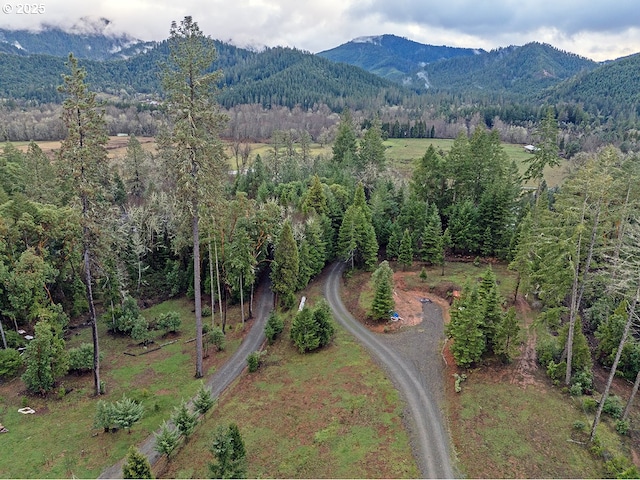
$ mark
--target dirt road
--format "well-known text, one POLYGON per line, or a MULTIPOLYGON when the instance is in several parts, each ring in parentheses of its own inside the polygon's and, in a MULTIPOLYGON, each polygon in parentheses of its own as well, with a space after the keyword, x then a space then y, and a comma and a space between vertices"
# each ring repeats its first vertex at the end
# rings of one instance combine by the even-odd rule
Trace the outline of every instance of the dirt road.
MULTIPOLYGON (((368 349, 385 369, 405 399, 409 414, 408 423, 415 456, 424 478, 451 478, 455 476, 449 455, 450 438, 437 402, 441 391, 441 381, 431 382, 430 377, 439 378, 439 374, 432 375, 442 368, 441 364, 442 360, 436 357, 438 340, 435 335, 430 335, 433 345, 425 345, 424 350, 429 359, 425 368, 425 362, 413 360, 411 355, 404 355, 400 349, 391 345, 379 335, 373 333, 357 321, 347 310, 340 297, 340 287, 343 264, 337 263, 329 268, 329 273, 325 285, 325 296, 333 311, 335 318, 368 349), (429 363, 433 368, 428 367, 429 363)), ((419 336, 410 334, 405 341, 416 340, 419 336)), ((430 320, 421 328, 426 329, 434 321, 430 320)), ((438 307, 430 304, 429 309, 438 307)), ((442 328, 440 320, 440 333, 442 328)))
MULTIPOLYGON (((246 366, 248 354, 260 349, 265 340, 265 325, 272 307, 273 298, 269 287, 270 283, 264 282, 258 292, 256 306, 250 330, 235 353, 222 367, 206 380, 206 384, 211 390, 213 398, 217 398, 242 372, 246 366)), ((155 437, 152 433, 138 448, 147 457, 151 465, 155 464, 161 456, 155 449, 155 437)), ((103 471, 99 478, 122 478, 122 468, 123 460, 103 471)))

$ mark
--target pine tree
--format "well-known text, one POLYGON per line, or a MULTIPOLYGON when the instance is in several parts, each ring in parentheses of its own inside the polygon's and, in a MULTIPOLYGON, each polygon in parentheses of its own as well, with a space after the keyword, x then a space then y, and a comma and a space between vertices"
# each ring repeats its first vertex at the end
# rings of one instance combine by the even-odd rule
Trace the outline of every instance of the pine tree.
POLYGON ((86 71, 78 67, 77 59, 70 53, 67 65, 70 70, 70 75, 64 75, 64 83, 58 90, 65 95, 62 116, 67 132, 66 138, 62 142, 59 154, 59 164, 63 178, 68 184, 72 194, 77 200, 81 212, 83 277, 89 310, 94 350, 94 363, 93 367, 95 395, 100 395, 100 356, 97 317, 93 293, 94 271, 97 257, 95 252, 101 231, 100 221, 105 215, 99 208, 99 204, 104 195, 104 182, 107 177, 107 157, 106 144, 108 140, 104 115, 97 102, 95 93, 89 91, 85 83, 86 71))
POLYGON ((275 245, 274 258, 271 268, 272 289, 274 293, 274 307, 277 307, 279 296, 292 296, 296 290, 298 285, 299 265, 299 254, 296 242, 294 238, 290 220, 286 220, 275 245))
POLYGON ((168 458, 177 446, 180 436, 178 429, 171 429, 165 420, 162 425, 159 433, 154 433, 155 437, 155 444, 154 448, 158 453, 166 455, 168 458))
POLYGON ((463 367, 468 367, 481 359, 486 347, 484 335, 482 329, 482 315, 478 306, 478 294, 475 288, 469 291, 468 287, 463 293, 462 297, 454 302, 450 311, 451 317, 451 321, 446 327, 446 332, 448 337, 452 338, 451 352, 457 365, 463 367))
POLYGON ((333 154, 332 161, 339 166, 350 166, 357 154, 357 140, 354 126, 350 111, 347 108, 342 114, 338 129, 332 150, 333 154))
POLYGON ((131 446, 128 452, 122 468, 123 478, 126 479, 152 479, 151 467, 149 461, 145 455, 138 451, 135 446, 131 446))
POLYGON ((511 307, 502 315, 500 324, 496 327, 493 339, 493 352, 502 358, 505 362, 509 363, 518 354, 518 347, 519 337, 521 329, 516 314, 515 308, 511 307))
POLYGON ((184 210, 190 220, 193 246, 194 288, 196 327, 196 378, 203 377, 203 349, 200 259, 200 209, 204 200, 211 202, 220 195, 217 187, 225 167, 225 154, 219 135, 226 119, 219 111, 219 107, 215 100, 215 86, 220 77, 219 72, 209 73, 210 68, 216 57, 216 51, 212 40, 204 36, 191 16, 186 16, 179 25, 172 21, 169 42, 169 62, 165 67, 162 79, 163 88, 166 95, 165 106, 171 121, 170 131, 157 140, 167 164, 167 169, 175 184, 174 188, 184 210))
POLYGON ((426 262, 432 265, 441 265, 444 261, 444 242, 441 221, 437 208, 434 204, 430 204, 428 213, 427 222, 422 232, 420 241, 421 245, 420 250, 421 259, 426 262))
POLYGON ((242 478, 246 478, 246 450, 238 429, 235 424, 231 424, 226 430, 222 425, 217 428, 214 434, 212 445, 210 449, 215 458, 216 462, 209 464, 209 470, 212 478, 225 479, 242 478))
POLYGON ((399 264, 401 265, 403 270, 411 266, 413 259, 413 250, 411 236, 408 229, 405 229, 400 243, 398 259, 399 264))
POLYGON ((372 275, 372 279, 374 290, 374 296, 371 308, 371 314, 374 319, 379 321, 389 319, 389 314, 395 307, 395 303, 393 297, 393 272, 387 261, 383 261, 372 275))

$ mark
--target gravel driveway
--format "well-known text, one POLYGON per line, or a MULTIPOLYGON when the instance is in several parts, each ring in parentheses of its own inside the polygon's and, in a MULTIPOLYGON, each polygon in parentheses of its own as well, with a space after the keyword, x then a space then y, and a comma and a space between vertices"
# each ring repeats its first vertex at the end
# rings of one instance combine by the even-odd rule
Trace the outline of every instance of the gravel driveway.
MULTIPOLYGON (((272 307, 273 298, 270 289, 270 282, 264 282, 259 290, 254 311, 254 319, 247 334, 238 349, 228 361, 210 377, 206 380, 206 384, 211 390, 213 398, 217 398, 240 374, 247 364, 247 358, 250 353, 260 349, 265 340, 265 325, 272 307)), ((138 447, 139 451, 148 457, 151 466, 162 456, 154 450, 156 437, 152 434, 138 447)), ((123 459, 116 464, 104 470, 98 478, 122 478, 122 469, 123 459)))
POLYGON ((443 336, 443 324, 440 307, 432 303, 424 303, 423 308, 424 321, 418 325, 393 334, 376 334, 367 329, 348 312, 340 297, 340 286, 344 264, 337 263, 329 268, 329 273, 325 285, 325 296, 333 311, 335 318, 368 349, 383 367, 406 401, 406 419, 415 456, 423 478, 451 478, 455 477, 450 458, 450 438, 441 409, 443 394, 442 372, 443 368, 443 360, 440 353, 440 341, 443 336))

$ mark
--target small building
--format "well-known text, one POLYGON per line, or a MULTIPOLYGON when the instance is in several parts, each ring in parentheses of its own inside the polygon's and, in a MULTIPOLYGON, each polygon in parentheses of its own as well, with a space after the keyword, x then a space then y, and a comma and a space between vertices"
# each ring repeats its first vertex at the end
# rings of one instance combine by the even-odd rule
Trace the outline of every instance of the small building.
POLYGON ((534 152, 539 150, 539 148, 533 145, 529 144, 524 146, 525 151, 529 152, 530 153, 534 153, 534 152))

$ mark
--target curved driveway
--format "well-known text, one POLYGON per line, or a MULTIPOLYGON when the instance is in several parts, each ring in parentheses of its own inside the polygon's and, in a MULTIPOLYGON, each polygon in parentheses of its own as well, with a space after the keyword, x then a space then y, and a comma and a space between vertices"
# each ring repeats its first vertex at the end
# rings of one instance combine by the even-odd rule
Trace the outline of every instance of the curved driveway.
POLYGON ((344 267, 343 263, 337 263, 330 267, 325 287, 325 296, 330 305, 337 320, 375 356, 384 367, 404 397, 411 415, 411 429, 415 439, 413 447, 423 478, 453 478, 454 474, 449 455, 450 440, 440 411, 430 391, 413 366, 380 340, 377 335, 371 332, 354 318, 345 307, 340 297, 341 274, 344 267))
MULTIPOLYGON (((272 297, 268 282, 264 282, 261 286, 257 299, 253 323, 238 349, 226 363, 210 377, 206 380, 206 384, 211 390, 213 398, 218 398, 223 391, 241 374, 247 363, 247 358, 250 353, 260 349, 265 340, 265 326, 272 307, 272 297)), ((155 435, 151 434, 137 449, 147 457, 151 465, 158 461, 161 456, 155 449, 155 435)), ((122 469, 123 459, 116 464, 104 470, 98 478, 122 478, 122 469)))

